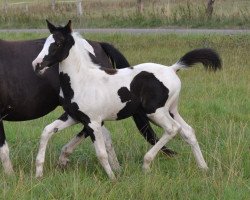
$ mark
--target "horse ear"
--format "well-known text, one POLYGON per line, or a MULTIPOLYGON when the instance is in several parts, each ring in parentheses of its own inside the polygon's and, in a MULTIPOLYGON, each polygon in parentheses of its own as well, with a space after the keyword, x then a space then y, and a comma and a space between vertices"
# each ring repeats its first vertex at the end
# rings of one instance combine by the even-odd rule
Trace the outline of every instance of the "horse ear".
POLYGON ((68 33, 71 33, 72 31, 71 20, 69 20, 69 21, 65 27, 64 27, 68 33))
POLYGON ((46 19, 48 30, 49 28, 50 33, 54 33, 52 32, 56 31, 56 27, 46 19))

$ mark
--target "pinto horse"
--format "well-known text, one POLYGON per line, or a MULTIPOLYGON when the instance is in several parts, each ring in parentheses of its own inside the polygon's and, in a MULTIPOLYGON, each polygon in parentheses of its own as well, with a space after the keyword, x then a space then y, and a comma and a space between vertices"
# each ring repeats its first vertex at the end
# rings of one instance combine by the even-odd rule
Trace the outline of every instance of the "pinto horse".
MULTIPOLYGON (((94 145, 98 159, 108 175, 110 179, 115 179, 112 163, 109 162, 103 135, 103 122, 107 120, 119 120, 132 116, 136 113, 143 113, 150 120, 164 130, 163 135, 157 143, 148 151, 144 157, 143 169, 147 171, 156 155, 166 143, 174 137, 178 131, 188 144, 190 144, 198 165, 202 169, 208 168, 201 151, 194 132, 192 128, 184 121, 178 112, 177 106, 179 94, 181 89, 181 82, 176 73, 180 69, 190 67, 197 63, 202 63, 206 69, 216 70, 221 68, 221 62, 217 53, 211 49, 196 49, 189 52, 179 59, 179 61, 169 67, 153 63, 146 63, 127 68, 114 70, 109 70, 93 63, 91 58, 96 56, 93 49, 78 33, 72 32, 71 25, 71 20, 65 27, 57 28, 47 21, 51 35, 47 38, 42 50, 32 64, 35 71, 39 71, 42 73, 59 61, 60 100, 65 111, 69 114, 69 118, 64 122, 57 121, 52 128, 61 130, 62 128, 70 126, 79 122, 84 125, 83 133, 90 136, 94 145)), ((36 177, 42 176, 45 151, 47 143, 53 131, 50 129, 42 133, 36 166, 36 177)), ((72 152, 79 142, 79 138, 75 138, 65 146, 70 148, 72 152)))
MULTIPOLYGON (((0 40, 0 156, 5 172, 9 174, 13 172, 12 164, 9 158, 9 150, 4 131, 3 120, 10 121, 22 121, 35 119, 43 116, 54 110, 59 104, 59 90, 58 63, 54 67, 46 71, 43 77, 38 77, 33 71, 31 63, 35 57, 41 50, 46 39, 36 39, 38 40, 22 41, 6 41, 0 40)), ((94 50, 96 56, 92 58, 93 62, 101 66, 106 66, 111 69, 115 66, 119 68, 129 67, 129 63, 119 51, 111 45, 107 43, 88 41, 94 50)), ((143 115, 139 114, 134 116, 134 120, 142 135, 152 144, 156 143, 157 139, 147 120, 143 115)), ((162 150, 165 154, 172 156, 174 152, 164 147, 162 150)), ((66 112, 58 120, 64 120, 68 117, 66 112)), ((78 135, 84 135, 81 131, 78 135)))

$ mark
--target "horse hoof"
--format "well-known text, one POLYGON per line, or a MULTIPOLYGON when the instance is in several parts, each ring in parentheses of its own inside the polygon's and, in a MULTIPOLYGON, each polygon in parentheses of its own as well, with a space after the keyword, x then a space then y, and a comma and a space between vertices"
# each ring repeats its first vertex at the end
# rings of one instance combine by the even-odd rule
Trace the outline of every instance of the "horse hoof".
POLYGON ((69 159, 64 157, 65 158, 59 158, 58 165, 59 167, 63 169, 66 168, 67 165, 69 161, 69 159))
POLYGON ((149 165, 145 165, 145 163, 142 167, 143 172, 146 173, 150 173, 151 171, 151 169, 149 165))
POLYGON ((36 173, 36 177, 35 175, 36 179, 42 179, 43 175, 43 173, 36 173))

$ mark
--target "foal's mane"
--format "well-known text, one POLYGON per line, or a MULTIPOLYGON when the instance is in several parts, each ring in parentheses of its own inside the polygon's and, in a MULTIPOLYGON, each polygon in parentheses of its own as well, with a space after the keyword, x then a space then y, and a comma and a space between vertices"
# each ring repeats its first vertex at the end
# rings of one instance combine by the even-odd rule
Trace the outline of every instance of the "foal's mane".
POLYGON ((92 46, 87 42, 88 41, 84 39, 81 34, 77 32, 73 32, 72 35, 72 36, 77 44, 79 43, 78 47, 79 47, 85 51, 87 51, 93 55, 95 56, 94 50, 92 46))

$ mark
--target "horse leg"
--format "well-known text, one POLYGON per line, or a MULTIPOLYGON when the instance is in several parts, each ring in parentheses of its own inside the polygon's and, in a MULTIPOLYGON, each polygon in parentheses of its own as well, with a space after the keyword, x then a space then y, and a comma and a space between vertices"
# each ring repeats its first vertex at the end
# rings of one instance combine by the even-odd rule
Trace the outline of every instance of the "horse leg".
MULTIPOLYGON (((79 144, 83 141, 82 140, 89 136, 86 132, 86 130, 84 129, 79 133, 68 143, 62 148, 61 154, 59 158, 59 165, 63 167, 64 167, 68 164, 66 163, 70 160, 68 158, 79 144)), ((115 171, 119 171, 120 169, 120 165, 117 158, 116 154, 113 147, 112 142, 109 131, 103 126, 102 127, 102 133, 104 138, 105 144, 106 149, 108 154, 108 159, 111 166, 115 171)))
MULTIPOLYGON (((5 134, 3 125, 3 121, 1 119, 0 121, 0 156, 1 160, 4 170, 5 173, 8 174, 12 174, 14 172, 13 169, 11 161, 9 157, 9 152, 8 143, 7 145, 5 134)), ((1 118, 1 114, 0 116, 1 118)))
POLYGON ((169 114, 170 113, 163 112, 165 111, 161 109, 161 110, 156 111, 156 113, 152 114, 149 115, 149 118, 154 122, 164 129, 164 133, 163 135, 155 145, 145 154, 144 159, 143 168, 146 172, 147 171, 150 169, 150 165, 152 161, 153 161, 157 154, 165 144, 175 136, 180 128, 180 127, 179 123, 174 120, 169 114))
POLYGON ((114 171, 120 171, 120 165, 115 152, 114 148, 112 144, 112 141, 110 133, 106 127, 104 126, 102 126, 102 131, 105 142, 105 144, 106 150, 108 154, 108 159, 111 166, 114 171))
POLYGON ((88 135, 85 130, 84 128, 81 132, 80 132, 72 139, 65 145, 63 147, 61 151, 61 154, 60 154, 58 163, 61 167, 65 167, 69 161, 68 156, 69 158, 70 154, 72 154, 74 150, 82 141, 83 140, 87 137, 88 137, 88 135))
POLYGON ((197 163, 200 168, 206 170, 208 169, 208 167, 205 161, 201 151, 197 140, 195 134, 194 130, 185 122, 178 112, 175 108, 172 112, 174 118, 181 126, 180 134, 182 137, 191 147, 197 163))
MULTIPOLYGON (((61 167, 65 167, 67 164, 69 160, 68 157, 72 154, 75 149, 83 140, 89 136, 86 132, 86 130, 85 128, 79 133, 69 142, 62 148, 61 154, 59 158, 59 164, 61 167)), ((108 155, 108 159, 111 166, 113 170, 118 171, 120 170, 120 165, 117 158, 116 154, 112 145, 112 141, 110 136, 110 132, 104 127, 106 126, 102 126, 102 132, 104 139, 106 150, 108 155)))
POLYGON ((110 179, 113 180, 115 179, 115 176, 112 170, 108 160, 108 155, 106 150, 104 137, 102 132, 101 123, 99 123, 95 121, 91 121, 89 125, 86 125, 89 127, 86 127, 87 131, 87 132, 90 136, 93 142, 96 152, 98 158, 101 164, 105 170, 110 179))
MULTIPOLYGON (((140 112, 139 112, 135 114, 134 113, 133 118, 135 123, 142 136, 152 145, 155 145, 158 141, 159 140, 156 135, 151 126, 147 117, 144 113, 140 112)), ((171 150, 164 146, 161 149, 161 150, 164 154, 170 157, 172 157, 177 154, 176 152, 171 150)))
POLYGON ((45 158, 46 147, 48 142, 52 135, 61 130, 72 125, 76 124, 77 122, 69 116, 67 118, 63 118, 63 120, 61 117, 52 123, 46 126, 43 131, 41 136, 39 150, 36 159, 36 177, 42 177, 43 173, 43 166, 45 158))

